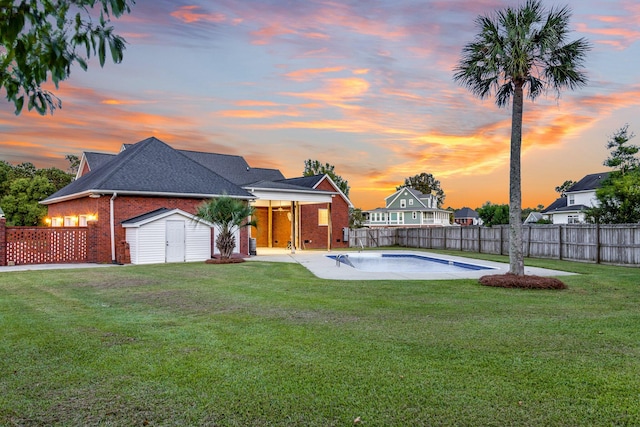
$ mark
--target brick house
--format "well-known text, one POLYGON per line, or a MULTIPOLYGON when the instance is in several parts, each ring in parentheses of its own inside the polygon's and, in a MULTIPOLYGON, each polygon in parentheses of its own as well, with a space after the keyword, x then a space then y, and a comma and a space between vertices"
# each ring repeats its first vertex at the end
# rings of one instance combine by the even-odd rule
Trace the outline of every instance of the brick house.
MULTIPOLYGON (((278 247, 331 249, 349 245, 342 238, 342 228, 348 227, 348 210, 351 204, 328 176, 287 179, 277 169, 251 168, 241 156, 181 150, 177 150, 152 136, 135 144, 124 144, 119 154, 83 153, 76 180, 40 203, 48 206, 47 220, 52 227, 98 225, 97 262, 127 262, 129 244, 124 224, 130 226, 132 218, 178 209, 185 218, 195 214, 199 205, 209 199, 225 195, 245 201, 255 206, 258 229, 243 228, 237 237, 237 252, 246 256, 250 251, 250 238, 255 238, 258 247, 278 247)), ((211 242, 215 242, 215 229, 211 228, 211 242)), ((217 249, 210 243, 212 256, 217 249)))

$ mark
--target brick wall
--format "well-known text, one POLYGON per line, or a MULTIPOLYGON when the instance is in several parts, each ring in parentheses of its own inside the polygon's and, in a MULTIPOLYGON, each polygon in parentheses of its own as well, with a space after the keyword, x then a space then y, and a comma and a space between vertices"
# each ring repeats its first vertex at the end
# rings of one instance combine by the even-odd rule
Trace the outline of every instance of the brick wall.
MULTIPOLYGON (((104 195, 99 198, 93 198, 87 197, 53 204, 48 206, 48 217, 60 217, 85 214, 97 215, 95 240, 90 243, 90 247, 95 256, 96 262, 105 263, 112 263, 111 244, 110 211, 110 203, 111 195, 104 195)), ((203 203, 203 199, 189 198, 147 197, 122 195, 114 198, 114 213, 116 257, 114 261, 126 260, 126 247, 123 242, 127 239, 125 230, 121 225, 122 221, 141 215, 160 208, 180 209, 191 214, 195 214, 199 205, 203 203)), ((240 249, 242 254, 248 254, 248 230, 245 226, 241 231, 240 249)))
POLYGON ((6 255, 6 218, 0 218, 0 266, 7 266, 6 260, 7 262, 6 255))
MULTIPOLYGON (((327 209, 328 204, 314 204, 301 206, 301 221, 302 227, 301 244, 304 244, 302 248, 313 249, 327 249, 327 226, 322 226, 318 225, 318 209, 327 209)), ((331 219, 331 249, 348 247, 348 241, 343 241, 343 234, 342 229, 349 226, 349 207, 346 201, 340 196, 333 197, 330 209, 331 219)), ((319 190, 335 192, 336 188, 327 180, 323 180, 316 188, 319 190)))

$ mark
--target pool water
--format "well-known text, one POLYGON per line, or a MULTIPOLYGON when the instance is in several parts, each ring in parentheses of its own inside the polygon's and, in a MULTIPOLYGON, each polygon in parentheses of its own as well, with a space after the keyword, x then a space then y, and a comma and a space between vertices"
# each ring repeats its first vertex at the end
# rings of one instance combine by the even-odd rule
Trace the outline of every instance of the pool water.
POLYGON ((328 255, 329 258, 338 259, 341 265, 349 266, 361 271, 376 272, 419 272, 450 273, 483 270, 490 270, 495 268, 486 266, 437 258, 430 256, 411 254, 367 254, 350 254, 328 255))

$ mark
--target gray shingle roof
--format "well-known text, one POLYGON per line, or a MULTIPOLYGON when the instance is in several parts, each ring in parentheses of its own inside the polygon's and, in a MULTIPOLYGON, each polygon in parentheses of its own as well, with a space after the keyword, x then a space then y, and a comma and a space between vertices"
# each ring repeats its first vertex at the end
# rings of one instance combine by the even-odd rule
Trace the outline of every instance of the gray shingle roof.
POLYGON ((158 209, 157 209, 138 216, 127 219, 121 222, 121 224, 126 224, 139 222, 145 220, 149 218, 152 218, 163 213, 171 211, 170 209, 163 207, 158 209))
POLYGON ((253 196, 245 190, 154 137, 151 137, 137 143, 122 151, 97 169, 73 182, 44 200, 44 202, 89 191, 143 193, 192 195, 198 197, 210 197, 226 194, 234 197, 249 198, 253 196))
POLYGON ((590 207, 582 204, 567 205, 568 197, 561 197, 556 199, 553 203, 543 210, 542 213, 546 214, 560 212, 580 212, 590 207))
POLYGON ((325 174, 318 174, 318 175, 298 177, 294 178, 280 180, 280 182, 303 187, 309 188, 313 188, 324 178, 325 174))
POLYGON ((263 180, 277 180, 285 178, 280 171, 276 169, 258 168, 251 168, 243 157, 235 155, 218 154, 183 150, 178 150, 182 153, 194 161, 202 165, 215 172, 236 185, 242 186, 251 183, 263 180))
POLYGON ((87 162, 89 166, 92 171, 97 169, 106 163, 114 157, 115 157, 115 154, 102 153, 94 152, 85 152, 84 154, 87 162))
POLYGON ((587 175, 575 184, 568 189, 567 189, 565 193, 583 191, 593 190, 601 187, 602 181, 606 179, 609 175, 609 172, 601 172, 603 173, 598 173, 587 175))
POLYGON ((478 213, 474 210, 470 208, 466 207, 463 208, 458 210, 454 212, 454 218, 479 218, 479 217, 478 213))

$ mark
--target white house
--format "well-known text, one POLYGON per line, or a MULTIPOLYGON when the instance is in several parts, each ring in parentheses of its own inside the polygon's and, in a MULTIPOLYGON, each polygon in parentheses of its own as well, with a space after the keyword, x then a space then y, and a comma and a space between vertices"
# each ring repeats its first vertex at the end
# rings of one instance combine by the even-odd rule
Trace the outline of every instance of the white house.
POLYGON ((451 218, 452 212, 437 207, 437 196, 430 194, 424 194, 412 188, 404 187, 389 196, 385 199, 385 207, 362 212, 365 218, 364 226, 369 227, 388 227, 392 226, 413 227, 444 226, 451 226, 451 218))
POLYGON ((564 196, 557 199, 550 205, 542 211, 543 217, 553 222, 553 224, 570 224, 585 223, 585 218, 584 210, 598 205, 598 201, 596 197, 596 191, 601 185, 602 181, 608 177, 609 172, 603 172, 588 175, 583 178, 566 191, 564 196))

